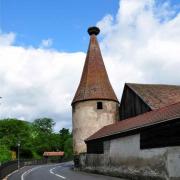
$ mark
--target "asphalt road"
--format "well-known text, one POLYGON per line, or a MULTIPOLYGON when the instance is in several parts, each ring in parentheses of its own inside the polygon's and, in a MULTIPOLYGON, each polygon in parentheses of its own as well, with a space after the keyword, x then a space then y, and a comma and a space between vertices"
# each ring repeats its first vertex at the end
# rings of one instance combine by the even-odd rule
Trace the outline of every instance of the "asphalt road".
POLYGON ((82 172, 72 170, 73 165, 71 161, 67 163, 55 164, 51 165, 47 165, 31 166, 27 166, 22 168, 18 171, 13 173, 13 174, 8 177, 8 180, 64 180, 62 179, 71 180, 122 180, 124 179, 115 178, 113 177, 100 175, 82 172))

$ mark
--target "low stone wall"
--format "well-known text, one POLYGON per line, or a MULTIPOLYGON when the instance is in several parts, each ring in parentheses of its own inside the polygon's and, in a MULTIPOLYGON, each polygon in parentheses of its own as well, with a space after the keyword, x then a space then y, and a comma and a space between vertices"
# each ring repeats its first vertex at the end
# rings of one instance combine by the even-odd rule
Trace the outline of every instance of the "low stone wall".
POLYGON ((81 170, 88 171, 109 175, 137 180, 175 180, 180 179, 180 147, 157 148, 144 150, 140 150, 140 138, 139 134, 131 136, 116 139, 104 142, 104 154, 81 154, 79 157, 79 162, 81 170))

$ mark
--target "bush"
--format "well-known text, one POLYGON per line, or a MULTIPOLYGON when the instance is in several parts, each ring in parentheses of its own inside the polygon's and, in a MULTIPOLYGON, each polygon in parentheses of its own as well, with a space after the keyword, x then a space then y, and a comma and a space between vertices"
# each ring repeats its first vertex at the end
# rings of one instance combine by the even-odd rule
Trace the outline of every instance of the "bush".
POLYGON ((1 145, 0 148, 0 163, 3 163, 7 161, 11 160, 11 151, 9 151, 7 147, 5 145, 1 145))

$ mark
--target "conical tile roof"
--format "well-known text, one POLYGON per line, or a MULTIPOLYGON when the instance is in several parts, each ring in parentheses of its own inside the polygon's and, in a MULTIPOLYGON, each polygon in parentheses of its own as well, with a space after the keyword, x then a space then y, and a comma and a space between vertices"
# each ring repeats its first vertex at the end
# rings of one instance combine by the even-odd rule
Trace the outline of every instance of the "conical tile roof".
POLYGON ((73 104, 76 102, 88 100, 110 100, 119 102, 110 83, 106 70, 101 53, 96 36, 100 31, 98 27, 92 27, 88 29, 88 32, 90 36, 90 41, 88 50, 82 74, 80 83, 73 100, 72 103, 73 104))

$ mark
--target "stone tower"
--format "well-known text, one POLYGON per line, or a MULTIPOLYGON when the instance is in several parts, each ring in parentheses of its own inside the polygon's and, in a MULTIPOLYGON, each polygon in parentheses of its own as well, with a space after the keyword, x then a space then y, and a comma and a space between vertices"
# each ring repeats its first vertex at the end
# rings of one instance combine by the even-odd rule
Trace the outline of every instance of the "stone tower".
POLYGON ((72 102, 72 109, 73 137, 73 141, 74 155, 77 155, 81 153, 86 152, 86 145, 84 140, 104 126, 114 123, 118 120, 118 109, 119 104, 118 100, 110 83, 106 70, 101 53, 96 36, 99 34, 100 30, 96 27, 91 27, 87 30, 90 36, 90 41, 84 66, 79 86, 72 102))

